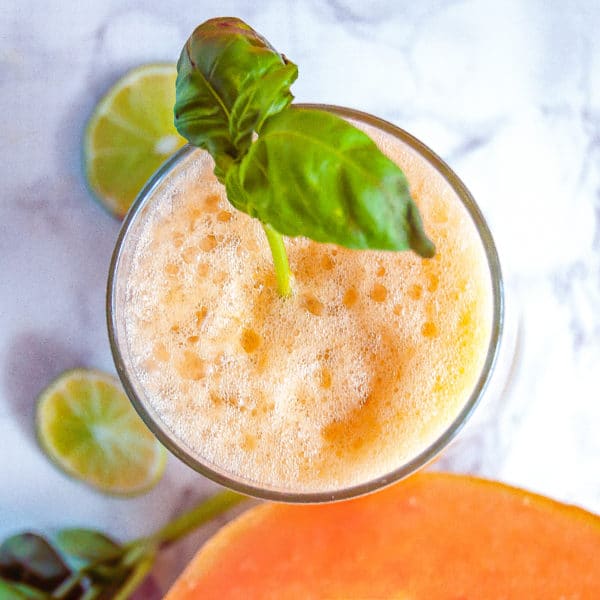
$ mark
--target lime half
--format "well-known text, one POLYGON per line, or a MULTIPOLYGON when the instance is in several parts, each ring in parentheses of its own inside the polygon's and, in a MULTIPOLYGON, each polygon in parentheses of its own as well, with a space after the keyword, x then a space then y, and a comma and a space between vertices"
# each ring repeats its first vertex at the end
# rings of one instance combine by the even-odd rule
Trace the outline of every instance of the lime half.
POLYGON ((153 487, 163 474, 166 463, 166 451, 154 437, 134 410, 117 380, 109 375, 91 370, 78 369, 65 372, 49 385, 40 395, 37 407, 36 424, 39 441, 46 454, 65 472, 104 492, 117 495, 136 495, 153 487))
POLYGON ((173 110, 175 99, 176 66, 172 64, 151 64, 139 67, 129 72, 113 86, 98 104, 86 128, 84 143, 84 156, 86 177, 92 190, 102 203, 117 217, 122 218, 145 183, 165 159, 186 142, 177 132, 173 123, 173 110))

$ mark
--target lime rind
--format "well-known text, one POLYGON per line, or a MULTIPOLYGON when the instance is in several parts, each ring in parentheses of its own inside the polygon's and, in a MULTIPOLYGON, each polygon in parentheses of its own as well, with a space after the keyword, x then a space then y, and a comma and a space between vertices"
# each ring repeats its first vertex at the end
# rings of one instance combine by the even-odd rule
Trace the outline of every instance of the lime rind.
POLYGON ((83 154, 84 170, 87 187, 99 203, 114 216, 122 218, 145 183, 167 158, 186 142, 177 132, 173 123, 173 108, 175 97, 176 66, 171 63, 152 63, 135 68, 123 76, 98 103, 87 124, 84 133, 83 154))
POLYGON ((135 496, 148 491, 158 483, 166 469, 167 451, 149 431, 135 412, 115 378, 99 371, 84 369, 75 369, 63 373, 48 386, 39 396, 36 414, 36 429, 38 440, 43 451, 60 470, 104 493, 117 496, 135 496))

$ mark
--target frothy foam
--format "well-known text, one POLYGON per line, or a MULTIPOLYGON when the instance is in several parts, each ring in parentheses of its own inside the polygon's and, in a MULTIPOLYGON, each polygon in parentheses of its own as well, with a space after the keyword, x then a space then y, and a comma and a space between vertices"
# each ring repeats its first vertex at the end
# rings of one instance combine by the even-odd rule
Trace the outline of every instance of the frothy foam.
POLYGON ((353 251, 300 238, 285 240, 294 280, 294 297, 283 300, 278 297, 270 252, 260 223, 228 205, 223 189, 212 175, 212 160, 199 150, 172 177, 168 187, 157 190, 139 237, 128 278, 125 323, 134 368, 147 399, 167 428, 201 460, 254 483, 299 491, 331 490, 364 482, 394 470, 423 450, 450 424, 469 397, 485 360, 491 331, 492 297, 490 278, 483 247, 471 219, 447 182, 417 153, 393 137, 364 125, 360 125, 406 173, 429 235, 438 249, 434 258, 426 261, 410 252, 353 251))

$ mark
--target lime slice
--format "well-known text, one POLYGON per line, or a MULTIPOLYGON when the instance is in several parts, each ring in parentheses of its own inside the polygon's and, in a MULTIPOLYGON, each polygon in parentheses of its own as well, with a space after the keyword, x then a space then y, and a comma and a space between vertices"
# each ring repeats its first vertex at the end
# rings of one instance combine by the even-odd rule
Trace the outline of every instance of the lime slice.
POLYGON ((65 472, 104 492, 117 495, 136 495, 153 487, 163 474, 166 462, 166 451, 154 437, 134 410, 116 379, 98 371, 78 369, 65 372, 49 385, 40 396, 37 407, 37 431, 40 444, 48 456, 65 472))
POLYGON ((173 123, 173 109, 175 101, 176 66, 172 64, 149 64, 132 70, 116 83, 98 104, 86 128, 84 143, 84 156, 86 176, 92 190, 104 206, 121 219, 144 184, 168 156, 184 144, 185 140, 177 132, 173 123))

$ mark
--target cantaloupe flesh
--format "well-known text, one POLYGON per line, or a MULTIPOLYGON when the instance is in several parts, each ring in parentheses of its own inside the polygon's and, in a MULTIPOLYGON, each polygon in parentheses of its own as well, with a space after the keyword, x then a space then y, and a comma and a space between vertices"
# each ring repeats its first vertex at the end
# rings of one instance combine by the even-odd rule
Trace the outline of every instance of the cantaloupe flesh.
POLYGON ((495 482, 460 475, 421 473, 375 494, 340 503, 314 506, 267 504, 253 508, 218 532, 199 552, 165 598, 172 600, 247 598, 307 599, 312 598, 393 598, 399 600, 559 599, 570 600, 600 599, 600 516, 495 482))

